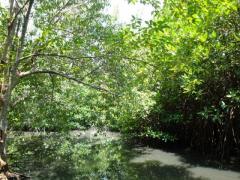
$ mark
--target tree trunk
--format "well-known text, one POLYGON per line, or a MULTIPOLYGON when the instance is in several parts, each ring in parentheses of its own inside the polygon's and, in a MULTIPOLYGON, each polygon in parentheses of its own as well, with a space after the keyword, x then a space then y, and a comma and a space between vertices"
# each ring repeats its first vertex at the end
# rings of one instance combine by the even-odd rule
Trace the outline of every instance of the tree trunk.
POLYGON ((19 175, 9 172, 8 166, 6 162, 7 158, 6 143, 7 138, 8 120, 8 113, 10 105, 12 91, 16 85, 19 79, 18 74, 18 68, 24 45, 25 36, 27 31, 27 27, 29 20, 31 10, 34 0, 25 1, 28 2, 28 6, 26 14, 24 17, 24 21, 22 27, 20 42, 17 46, 18 46, 15 58, 15 62, 9 57, 10 53, 10 50, 12 47, 16 30, 17 20, 20 10, 18 3, 14 3, 14 1, 10 0, 9 3, 10 3, 9 14, 10 16, 7 28, 8 32, 1 57, 0 66, 1 73, 0 92, 0 171, 1 171, 0 175, 0 179, 19 179, 19 175))
POLYGON ((0 135, 0 179, 3 180, 14 179, 18 180, 20 179, 27 178, 26 176, 16 173, 11 173, 9 170, 7 162, 7 151, 6 142, 7 138, 8 118, 8 114, 10 105, 11 97, 12 90, 13 90, 17 83, 18 78, 14 73, 9 79, 8 85, 2 84, 1 86, 1 90, 0 113, 0 120, 1 124, 0 135))
POLYGON ((3 160, 6 160, 6 138, 8 123, 7 119, 9 106, 10 97, 10 93, 8 89, 8 92, 2 95, 3 99, 2 97, 2 103, 0 117, 1 122, 0 137, 0 155, 3 160))

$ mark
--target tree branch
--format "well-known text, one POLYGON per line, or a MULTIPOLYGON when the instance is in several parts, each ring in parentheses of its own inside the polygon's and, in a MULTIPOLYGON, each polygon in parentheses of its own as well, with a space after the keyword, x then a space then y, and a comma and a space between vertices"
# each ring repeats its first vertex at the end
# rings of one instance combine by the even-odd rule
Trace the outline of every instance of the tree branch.
POLYGON ((107 92, 113 94, 110 91, 104 88, 94 85, 83 82, 83 81, 71 76, 70 75, 55 71, 51 70, 36 70, 38 71, 23 72, 19 74, 20 78, 22 78, 30 76, 36 74, 51 74, 63 77, 67 79, 72 80, 80 84, 84 84, 82 85, 95 89, 99 91, 102 91, 107 92))
POLYGON ((20 61, 30 58, 39 56, 54 57, 65 58, 73 60, 84 59, 91 59, 105 57, 103 56, 86 56, 74 57, 66 55, 53 53, 35 53, 37 54, 32 54, 21 58, 20 61))
MULTIPOLYGON (((12 69, 12 73, 14 74, 18 73, 17 72, 17 69, 20 62, 20 60, 24 46, 25 39, 27 31, 28 23, 29 23, 30 15, 34 1, 35 0, 29 0, 28 7, 26 14, 24 18, 20 40, 20 44, 18 48, 17 49, 16 59, 12 69)), ((15 75, 12 78, 13 81, 15 77, 14 77, 15 75)))
MULTIPOLYGON (((49 57, 53 57, 66 58, 72 60, 87 59, 102 58, 107 57, 111 57, 111 55, 94 56, 84 56, 74 57, 66 55, 53 53, 34 53, 36 54, 32 54, 21 58, 20 61, 30 58, 41 56, 49 57)), ((127 60, 143 63, 145 63, 145 64, 153 67, 157 67, 157 66, 153 64, 148 62, 141 59, 126 57, 119 57, 127 60)))
MULTIPOLYGON (((9 26, 13 26, 12 25, 16 20, 18 16, 22 11, 25 7, 29 1, 30 0, 27 0, 24 4, 16 13, 11 21, 9 26)), ((18 5, 19 7, 19 4, 16 0, 16 2, 18 5)))

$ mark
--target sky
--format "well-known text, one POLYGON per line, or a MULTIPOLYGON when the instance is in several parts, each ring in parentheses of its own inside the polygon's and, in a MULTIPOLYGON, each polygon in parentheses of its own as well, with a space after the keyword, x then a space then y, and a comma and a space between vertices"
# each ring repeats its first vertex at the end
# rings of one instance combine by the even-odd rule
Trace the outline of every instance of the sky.
POLYGON ((127 24, 125 23, 130 23, 132 16, 136 16, 140 18, 144 21, 147 21, 151 19, 152 17, 151 12, 153 11, 153 7, 150 5, 145 5, 140 3, 130 4, 129 4, 127 0, 109 0, 111 5, 108 9, 107 7, 107 13, 117 18, 117 21, 120 23, 127 24))
MULTIPOLYGON (((152 16, 151 17, 151 13, 153 9, 153 7, 149 5, 144 5, 140 3, 130 4, 129 4, 127 0, 109 0, 110 2, 110 7, 106 8, 105 12, 111 15, 117 19, 117 22, 124 24, 130 23, 132 16, 136 16, 140 18, 144 21, 150 20, 152 16)), ((8 2, 8 0, 0 0, 0 2, 2 5, 6 5, 8 2)))

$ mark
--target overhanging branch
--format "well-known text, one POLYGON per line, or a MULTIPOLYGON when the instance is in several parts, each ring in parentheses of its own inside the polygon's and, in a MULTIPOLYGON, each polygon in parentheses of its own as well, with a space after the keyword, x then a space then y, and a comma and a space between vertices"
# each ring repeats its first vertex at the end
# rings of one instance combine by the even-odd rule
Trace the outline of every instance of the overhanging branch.
MULTIPOLYGON (((109 58, 112 56, 110 55, 94 56, 83 56, 75 57, 62 54, 52 53, 34 53, 36 54, 32 54, 21 58, 20 61, 30 58, 37 57, 53 57, 64 58, 72 60, 88 59, 103 58, 109 58)), ((133 58, 124 56, 122 57, 116 56, 119 58, 120 58, 128 60, 137 62, 146 64, 147 65, 154 67, 158 67, 157 66, 153 64, 148 62, 141 59, 133 58)))
POLYGON ((66 55, 53 53, 35 53, 37 54, 32 54, 21 58, 20 61, 30 58, 35 57, 41 56, 44 57, 44 56, 47 57, 52 57, 65 58, 73 60, 86 59, 88 59, 101 58, 105 56, 84 56, 74 57, 66 55))
POLYGON ((77 78, 70 76, 70 75, 55 71, 51 70, 36 70, 38 71, 23 72, 19 74, 20 78, 22 78, 37 74, 50 74, 60 76, 65 78, 76 82, 80 84, 84 84, 82 85, 95 89, 99 91, 103 91, 106 92, 111 93, 111 92, 104 88, 94 85, 86 83, 81 80, 80 80, 77 78))

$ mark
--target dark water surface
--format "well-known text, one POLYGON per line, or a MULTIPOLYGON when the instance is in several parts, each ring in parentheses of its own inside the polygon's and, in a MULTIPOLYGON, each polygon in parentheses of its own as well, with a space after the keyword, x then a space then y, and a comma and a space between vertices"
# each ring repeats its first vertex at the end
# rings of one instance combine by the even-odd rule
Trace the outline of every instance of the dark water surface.
POLYGON ((31 177, 31 179, 52 180, 69 180, 74 179, 89 180, 93 180, 97 179, 102 180, 182 180, 240 180, 240 171, 236 171, 206 166, 199 162, 196 157, 187 157, 178 153, 171 152, 145 147, 135 145, 122 141, 117 134, 112 133, 97 135, 95 131, 88 131, 86 132, 74 132, 70 135, 56 134, 44 134, 46 135, 35 134, 15 135, 10 138, 8 147, 9 151, 9 161, 11 168, 15 171, 23 173, 31 177))

